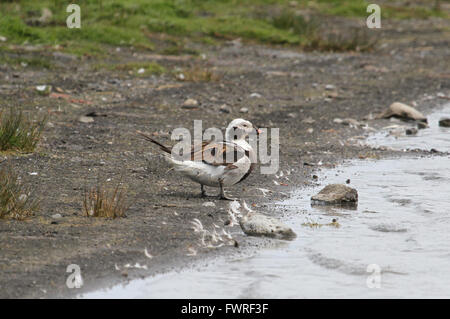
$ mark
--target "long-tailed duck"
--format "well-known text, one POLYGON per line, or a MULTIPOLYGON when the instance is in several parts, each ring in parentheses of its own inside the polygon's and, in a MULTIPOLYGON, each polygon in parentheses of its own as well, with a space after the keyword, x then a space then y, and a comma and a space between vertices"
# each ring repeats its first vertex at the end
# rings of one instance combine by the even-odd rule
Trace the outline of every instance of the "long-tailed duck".
POLYGON ((202 197, 206 196, 204 186, 220 187, 219 199, 234 200, 225 195, 224 191, 224 187, 234 185, 246 179, 251 172, 256 162, 256 154, 251 146, 246 140, 247 136, 256 130, 257 135, 261 132, 248 121, 243 119, 234 119, 228 126, 225 133, 225 141, 217 142, 213 140, 204 142, 198 149, 192 146, 189 159, 182 159, 176 158, 172 152, 172 148, 164 145, 155 140, 151 137, 139 131, 137 132, 147 140, 159 146, 165 158, 174 169, 201 185, 201 193, 202 197))

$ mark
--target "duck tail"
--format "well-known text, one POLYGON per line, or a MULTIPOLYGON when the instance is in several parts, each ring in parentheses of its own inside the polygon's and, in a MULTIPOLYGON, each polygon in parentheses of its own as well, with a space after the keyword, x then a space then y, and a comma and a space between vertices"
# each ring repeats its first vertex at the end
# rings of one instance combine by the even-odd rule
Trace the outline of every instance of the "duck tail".
POLYGON ((155 144, 160 147, 161 150, 169 154, 171 154, 172 149, 168 147, 155 140, 151 137, 140 131, 135 132, 140 135, 146 139, 146 140, 151 142, 155 144))

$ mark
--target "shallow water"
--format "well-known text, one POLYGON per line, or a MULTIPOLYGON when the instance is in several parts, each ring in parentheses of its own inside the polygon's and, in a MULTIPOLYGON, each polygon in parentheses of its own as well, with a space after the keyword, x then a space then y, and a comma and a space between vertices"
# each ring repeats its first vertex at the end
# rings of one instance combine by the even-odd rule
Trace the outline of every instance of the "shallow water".
MULTIPOLYGON (((427 115, 429 128, 418 131, 417 135, 409 136, 403 135, 396 137, 388 132, 396 129, 387 129, 375 134, 374 134, 367 139, 367 143, 370 145, 382 145, 397 149, 419 149, 426 150, 435 149, 444 152, 450 152, 450 128, 439 127, 439 120, 442 118, 450 118, 450 103, 437 110, 428 116, 427 115)), ((403 126, 403 122, 399 122, 399 126, 403 126)))
MULTIPOLYGON (((450 157, 442 157, 406 158, 375 161, 352 161, 335 169, 318 172, 320 185, 315 188, 294 192, 289 200, 274 204, 274 209, 287 209, 290 213, 284 221, 294 229, 298 236, 293 242, 279 242, 278 247, 261 250, 251 257, 234 259, 224 259, 198 269, 160 275, 141 280, 135 280, 125 286, 119 285, 111 289, 85 294, 85 298, 382 298, 450 298, 450 157), (311 207, 310 197, 329 183, 344 183, 347 179, 351 180, 350 185, 359 191, 359 203, 357 209, 311 207), (335 218, 341 227, 327 225, 335 218), (324 224, 318 228, 308 224, 324 224)), ((442 112, 429 117, 431 128, 421 132, 417 138, 406 137, 396 140, 395 147, 408 148, 436 148, 440 150, 450 150, 449 132, 436 127, 433 123, 441 117, 442 112), (433 143, 438 143, 440 147, 428 146, 433 143)), ((378 138, 377 144, 394 146, 389 139, 378 138)))

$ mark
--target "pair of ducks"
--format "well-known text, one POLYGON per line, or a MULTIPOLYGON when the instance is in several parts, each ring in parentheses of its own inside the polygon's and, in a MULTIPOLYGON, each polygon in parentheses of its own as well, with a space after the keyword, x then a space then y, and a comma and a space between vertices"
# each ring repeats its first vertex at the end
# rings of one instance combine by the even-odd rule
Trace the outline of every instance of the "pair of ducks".
POLYGON ((206 196, 204 186, 219 187, 219 198, 226 200, 235 200, 226 196, 224 192, 224 187, 232 186, 242 181, 248 177, 254 167, 256 160, 256 154, 250 144, 246 141, 246 137, 250 134, 256 131, 257 135, 261 132, 258 128, 254 127, 251 122, 243 119, 234 119, 228 126, 225 133, 225 141, 218 142, 214 141, 203 142, 199 150, 192 148, 190 156, 190 159, 181 159, 177 158, 172 155, 172 148, 165 146, 144 133, 138 131, 145 139, 157 145, 170 165, 178 172, 201 185, 201 193, 202 197, 206 196))

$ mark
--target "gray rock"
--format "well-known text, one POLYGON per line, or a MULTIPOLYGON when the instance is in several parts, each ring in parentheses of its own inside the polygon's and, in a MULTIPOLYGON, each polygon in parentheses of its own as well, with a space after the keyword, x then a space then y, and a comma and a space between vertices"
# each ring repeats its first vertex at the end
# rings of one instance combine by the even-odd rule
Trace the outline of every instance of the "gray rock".
POLYGON ((62 217, 62 215, 58 213, 57 214, 53 214, 51 217, 55 219, 63 218, 62 217))
POLYGON ((296 235, 292 229, 278 220, 278 219, 261 214, 252 212, 250 212, 245 216, 241 218, 239 222, 241 227, 245 234, 252 236, 261 236, 274 238, 286 240, 290 240, 295 239, 296 235))
POLYGON ((228 105, 224 104, 220 106, 219 111, 225 113, 231 113, 231 109, 228 105))
POLYGON ((193 108, 197 108, 199 104, 199 102, 197 100, 189 98, 190 99, 185 100, 182 106, 182 108, 186 108, 188 109, 193 108))
POLYGON ((243 107, 240 109, 240 113, 248 113, 249 109, 245 107, 243 107))
POLYGON ((419 129, 424 129, 429 128, 429 125, 426 123, 422 122, 418 122, 417 127, 419 129))
POLYGON ((414 108, 408 105, 398 102, 394 102, 396 103, 391 104, 389 108, 378 117, 385 118, 397 117, 406 120, 414 120, 427 123, 427 119, 422 113, 418 111, 414 108))
POLYGON ((332 121, 335 123, 349 126, 356 127, 360 126, 364 126, 364 123, 362 123, 356 120, 357 119, 348 118, 344 119, 336 118, 332 121))
POLYGON ((80 116, 78 120, 79 122, 84 123, 92 123, 94 122, 94 118, 89 116, 80 116))
POLYGON ((450 127, 450 118, 444 118, 446 119, 441 119, 439 122, 439 126, 444 127, 450 127))
POLYGON ((340 204, 349 204, 353 205, 357 203, 358 199, 358 194, 356 190, 352 188, 345 185, 339 184, 330 184, 324 188, 317 194, 311 197, 314 204, 325 204, 329 205, 340 204))
POLYGON ((407 135, 416 135, 418 133, 418 129, 416 128, 408 128, 408 130, 407 128, 405 132, 406 134, 407 135))
POLYGON ((261 94, 257 93, 252 93, 251 95, 250 93, 250 98, 260 98, 263 96, 261 94))
POLYGON ((216 207, 216 204, 213 202, 206 202, 201 205, 204 207, 216 207))

